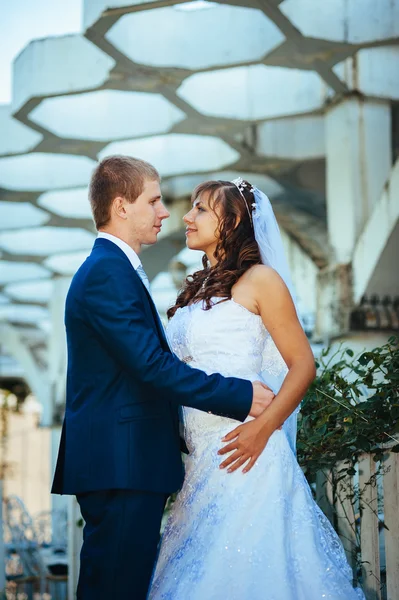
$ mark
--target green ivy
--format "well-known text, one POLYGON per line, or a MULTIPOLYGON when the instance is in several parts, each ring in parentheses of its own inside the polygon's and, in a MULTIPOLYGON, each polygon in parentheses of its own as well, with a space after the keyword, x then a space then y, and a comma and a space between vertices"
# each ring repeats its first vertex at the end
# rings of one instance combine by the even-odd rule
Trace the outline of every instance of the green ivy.
POLYGON ((345 462, 348 466, 342 476, 355 474, 354 465, 361 453, 372 453, 376 462, 382 460, 384 445, 390 444, 392 452, 399 452, 399 339, 392 336, 385 345, 363 353, 356 357, 352 349, 341 346, 333 352, 329 347, 323 351, 317 362, 317 376, 303 401, 298 423, 298 438, 297 443, 298 461, 305 470, 307 477, 313 478, 318 471, 333 468, 337 462, 345 462))

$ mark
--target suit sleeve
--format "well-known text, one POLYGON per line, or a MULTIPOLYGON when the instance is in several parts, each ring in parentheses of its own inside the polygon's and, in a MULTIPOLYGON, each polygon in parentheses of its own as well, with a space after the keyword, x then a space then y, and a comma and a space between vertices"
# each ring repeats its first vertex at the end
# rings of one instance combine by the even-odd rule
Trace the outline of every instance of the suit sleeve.
POLYGON ((105 259, 94 265, 87 277, 83 300, 88 321, 118 362, 144 384, 148 384, 178 405, 182 405, 243 421, 248 415, 252 401, 252 382, 236 378, 225 378, 218 374, 208 376, 203 372, 186 365, 172 354, 162 349, 158 335, 147 319, 144 308, 143 299, 130 271, 126 269, 125 260, 105 259))

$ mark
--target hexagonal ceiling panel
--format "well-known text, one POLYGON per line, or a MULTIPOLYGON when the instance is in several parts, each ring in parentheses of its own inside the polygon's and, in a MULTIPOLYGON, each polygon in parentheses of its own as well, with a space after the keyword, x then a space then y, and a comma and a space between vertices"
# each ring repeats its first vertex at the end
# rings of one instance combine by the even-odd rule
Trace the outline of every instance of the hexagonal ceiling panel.
POLYGON ((205 180, 223 180, 230 181, 240 176, 249 181, 260 189, 269 196, 273 197, 283 192, 283 187, 273 179, 267 176, 258 174, 234 171, 220 171, 218 172, 211 172, 199 175, 186 175, 172 177, 162 182, 162 190, 164 194, 176 198, 190 196, 196 186, 205 180))
POLYGON ((108 9, 126 7, 134 6, 146 3, 149 4, 157 0, 82 0, 83 4, 83 21, 85 29, 90 26, 108 9))
POLYGON ((284 192, 284 188, 275 180, 267 175, 255 173, 239 171, 223 171, 213 173, 213 178, 231 181, 239 176, 247 180, 260 189, 267 195, 271 197, 275 197, 284 192))
POLYGON ((28 152, 34 148, 43 138, 41 134, 35 131, 13 118, 10 105, 0 105, 0 129, 1 133, 0 142, 0 155, 16 154, 24 152, 28 152))
POLYGON ((73 275, 81 265, 87 257, 89 253, 89 250, 81 252, 74 252, 62 254, 58 254, 51 256, 44 261, 45 266, 57 273, 64 275, 73 275))
POLYGON ((11 229, 42 225, 50 219, 50 215, 48 213, 37 208, 30 203, 26 202, 12 202, 0 201, 0 230, 11 229))
POLYGON ((299 117, 280 119, 267 121, 258 125, 257 142, 257 151, 263 156, 291 159, 306 159, 323 157, 325 154, 325 137, 324 116, 312 116, 299 117))
POLYGON ((206 10, 218 6, 218 2, 214 2, 205 0, 195 0, 191 1, 185 2, 178 4, 173 4, 174 9, 184 11, 191 11, 206 10))
POLYGON ((284 36, 278 28, 262 11, 252 8, 235 7, 228 5, 215 4, 210 10, 184 11, 180 9, 184 6, 168 7, 128 14, 119 19, 106 35, 107 39, 121 52, 137 63, 160 67, 178 67, 190 69, 202 69, 214 66, 229 65, 259 60, 285 40, 284 36), (152 30, 155 36, 149 35, 152 30))
POLYGON ((0 260, 0 285, 21 281, 25 281, 49 278, 52 274, 46 269, 40 265, 32 263, 28 263, 0 260))
POLYGON ((58 190, 42 194, 37 201, 39 205, 53 213, 63 217, 72 218, 91 218, 92 216, 90 205, 88 198, 88 188, 85 187, 66 190, 58 190))
POLYGON ((323 7, 320 11, 320 0, 284 0, 278 7, 305 36, 355 44, 374 42, 399 36, 399 4, 390 0, 347 0, 323 0, 323 7))
POLYGON ((17 283, 6 286, 4 291, 10 298, 26 302, 48 302, 50 298, 53 286, 53 281, 47 280, 46 281, 23 283, 17 283))
POLYGON ((258 65, 247 67, 238 67, 196 74, 189 77, 184 81, 177 91, 178 95, 194 106, 197 110, 206 115, 217 116, 236 119, 255 120, 305 113, 321 108, 326 97, 326 87, 319 75, 314 72, 288 68, 258 65))
POLYGON ((36 256, 42 256, 59 252, 78 250, 90 248, 94 242, 95 236, 87 231, 79 228, 43 227, 39 228, 25 229, 10 233, 0 233, 0 248, 12 254, 20 254, 36 256))
POLYGON ((0 159, 0 187, 12 190, 21 190, 39 191, 47 189, 74 187, 86 184, 96 163, 87 157, 62 154, 32 153, 25 155, 0 159))
POLYGON ((36 40, 30 43, 18 56, 14 61, 13 76, 13 112, 19 110, 30 98, 56 95, 62 93, 80 92, 95 88, 103 84, 107 79, 110 71, 115 64, 114 60, 82 36, 78 35, 63 36, 36 40))
POLYGON ((19 305, 8 305, 0 306, 0 320, 6 320, 13 323, 27 323, 37 325, 39 322, 48 318, 48 311, 44 308, 40 306, 34 306, 27 304, 21 304, 19 305))
POLYGON ((163 176, 174 175, 186 172, 201 172, 215 168, 220 169, 238 160, 240 154, 219 138, 208 136, 181 134, 170 134, 162 136, 156 136, 144 139, 115 142, 106 147, 99 155, 100 159, 111 154, 126 154, 139 157, 154 164, 163 176))
POLYGON ((123 139, 167 132, 173 125, 186 118, 185 113, 173 105, 161 95, 156 93, 132 92, 113 90, 103 90, 95 92, 55 98, 45 100, 30 113, 30 119, 64 138, 75 138, 91 140, 102 140, 123 139))

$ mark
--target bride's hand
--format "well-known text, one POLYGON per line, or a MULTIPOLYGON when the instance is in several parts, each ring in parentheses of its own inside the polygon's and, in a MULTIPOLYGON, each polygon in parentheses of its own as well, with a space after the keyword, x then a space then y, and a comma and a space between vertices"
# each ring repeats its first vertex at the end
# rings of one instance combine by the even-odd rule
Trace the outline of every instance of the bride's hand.
POLYGON ((247 472, 252 468, 264 449, 273 431, 268 431, 264 424, 255 419, 239 426, 225 436, 222 440, 222 442, 231 442, 217 452, 220 456, 232 452, 232 453, 220 466, 221 469, 228 467, 228 474, 236 470, 246 463, 243 473, 247 472))

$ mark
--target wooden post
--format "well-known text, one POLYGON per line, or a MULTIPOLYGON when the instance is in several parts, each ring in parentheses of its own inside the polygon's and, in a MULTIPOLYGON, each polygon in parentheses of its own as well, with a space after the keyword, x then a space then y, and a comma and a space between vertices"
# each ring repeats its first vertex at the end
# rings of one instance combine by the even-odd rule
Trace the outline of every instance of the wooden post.
POLYGON ((399 454, 391 452, 387 454, 383 464, 387 471, 384 475, 384 518, 386 526, 389 529, 384 531, 385 539, 386 565, 387 595, 387 600, 397 600, 399 597, 399 454))
POLYGON ((372 485, 366 485, 375 474, 376 470, 376 465, 371 454, 365 454, 360 457, 359 464, 359 489, 361 493, 360 501, 361 505, 361 523, 360 527, 361 543, 361 553, 363 584, 363 590, 368 600, 381 600, 380 564, 378 516, 378 494, 376 482, 372 485))
MULTIPOLYGON (((339 536, 344 547, 348 562, 353 570, 355 566, 355 552, 356 542, 354 509, 349 496, 353 495, 353 484, 351 476, 347 476, 336 484, 336 501, 335 505, 337 517, 337 527, 339 536)), ((342 463, 337 463, 337 471, 349 465, 342 463)))
POLYGON ((5 564, 5 549, 3 529, 2 525, 3 523, 3 480, 0 479, 0 598, 5 598, 6 587, 5 564))
POLYGON ((83 527, 78 524, 82 519, 79 506, 75 497, 76 496, 70 496, 68 505, 68 600, 76 600, 76 593, 80 564, 80 555, 83 539, 83 527))
POLYGON ((316 475, 316 501, 319 506, 333 526, 334 515, 333 506, 333 495, 332 470, 324 470, 322 471, 318 471, 316 475))

